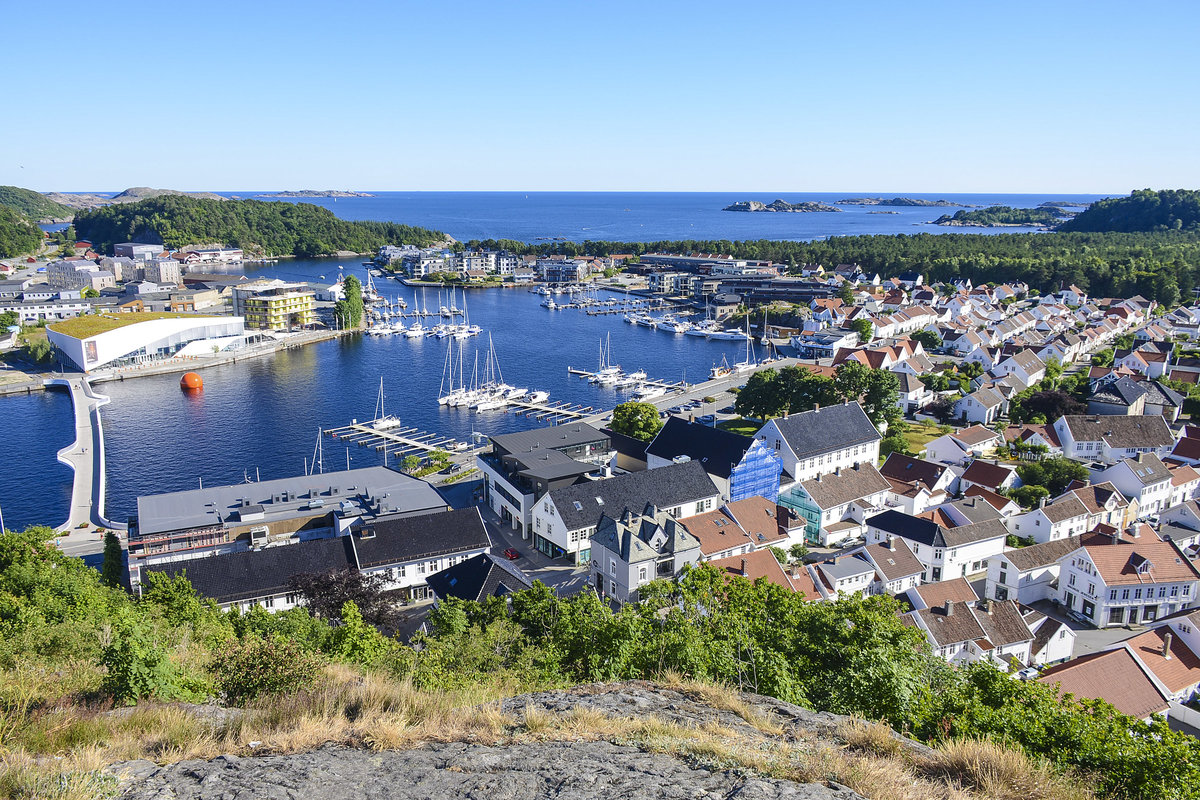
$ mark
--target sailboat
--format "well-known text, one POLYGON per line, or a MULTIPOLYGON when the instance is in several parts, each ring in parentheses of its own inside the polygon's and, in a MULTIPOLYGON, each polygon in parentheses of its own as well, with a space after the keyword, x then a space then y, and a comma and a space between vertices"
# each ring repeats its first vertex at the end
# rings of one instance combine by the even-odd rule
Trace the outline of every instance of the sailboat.
POLYGON ((384 398, 383 379, 381 375, 377 402, 373 419, 370 426, 376 430, 386 430, 400 426, 401 424, 399 417, 387 415, 384 409, 384 398))
POLYGON ((366 282, 362 289, 363 301, 369 304, 377 303, 384 301, 375 288, 371 274, 368 272, 366 282))
POLYGON ((749 314, 747 314, 746 321, 745 339, 746 345, 745 360, 734 363, 734 370, 739 373, 753 370, 757 365, 753 358, 753 354, 752 350, 753 344, 753 340, 749 332, 749 314))
POLYGON ((484 382, 479 388, 478 398, 470 409, 477 411, 497 409, 506 407, 508 403, 507 394, 516 388, 504 383, 502 373, 495 352, 493 340, 489 334, 489 350, 485 365, 485 373, 484 382))
MULTIPOLYGON (((454 295, 454 289, 455 288, 451 287, 451 291, 450 304, 449 310, 453 316, 462 313, 455 304, 454 295)), ((464 309, 465 307, 466 299, 466 294, 464 289, 464 309)))
POLYGON ((605 385, 615 383, 621 378, 620 366, 611 363, 611 333, 606 338, 601 340, 598 369, 589 382, 605 385))
POLYGON ((760 344, 767 346, 770 344, 770 339, 767 334, 767 316, 768 312, 764 305, 764 316, 763 331, 760 340, 760 344))

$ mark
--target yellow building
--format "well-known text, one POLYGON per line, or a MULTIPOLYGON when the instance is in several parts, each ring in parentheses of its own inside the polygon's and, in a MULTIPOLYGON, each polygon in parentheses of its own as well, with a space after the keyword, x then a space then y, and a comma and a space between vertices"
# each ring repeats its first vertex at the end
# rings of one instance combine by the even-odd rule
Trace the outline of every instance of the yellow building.
POLYGON ((255 282, 234 287, 232 291, 233 297, 233 313, 244 317, 246 328, 277 331, 310 326, 316 322, 315 293, 304 284, 289 283, 277 280, 255 282))

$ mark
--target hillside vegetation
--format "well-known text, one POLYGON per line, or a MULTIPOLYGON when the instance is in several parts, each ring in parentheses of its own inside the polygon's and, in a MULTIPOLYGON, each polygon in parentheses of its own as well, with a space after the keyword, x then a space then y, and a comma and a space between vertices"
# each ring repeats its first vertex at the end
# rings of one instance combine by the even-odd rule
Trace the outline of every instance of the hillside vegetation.
POLYGON ((1146 726, 1097 701, 1059 700, 1051 688, 1016 680, 988 665, 954 668, 930 653, 921 633, 900 623, 897 602, 883 596, 814 603, 764 580, 753 583, 706 566, 688 571, 677 583, 658 581, 641 588, 645 602, 614 612, 591 592, 561 599, 544 586, 482 603, 445 601, 430 614, 431 632, 406 645, 386 638, 366 623, 356 604, 345 602, 334 619, 315 617, 308 611, 225 613, 195 595, 187 581, 152 575, 140 601, 102 582, 100 574, 56 550, 48 528, 0 534, 0 795, 82 797, 61 787, 94 787, 98 767, 115 760, 147 758, 163 761, 252 749, 252 740, 284 753, 332 741, 376 747, 398 746, 422 733, 434 737, 497 718, 485 707, 456 715, 451 709, 526 691, 604 681, 688 676, 693 680, 773 697, 805 707, 879 720, 938 747, 982 737, 1114 798, 1192 798, 1200 796, 1200 742, 1157 722, 1146 726), (247 711, 221 714, 217 731, 164 701, 204 701, 212 698, 247 711), (133 713, 105 714, 113 705, 138 705, 133 713), (421 728, 438 708, 437 728, 421 728), (60 787, 59 792, 38 794, 38 787, 60 787))
POLYGON ((8 258, 34 252, 41 244, 43 237, 41 229, 31 220, 16 210, 0 204, 0 258, 8 258))
POLYGON ((315 256, 339 251, 372 252, 384 244, 408 244, 427 246, 444 240, 444 234, 423 228, 384 222, 361 222, 342 220, 328 210, 311 204, 238 200, 213 200, 174 195, 164 195, 137 202, 79 211, 74 219, 77 236, 90 240, 102 251, 109 251, 114 243, 129 241, 160 243, 172 249, 200 243, 218 242, 271 255, 315 256))
POLYGON ((1200 230, 1200 190, 1166 190, 1156 191, 1147 189, 1133 192, 1129 197, 1104 199, 1094 204, 1061 226, 1061 230, 1082 232, 1103 231, 1135 232, 1139 231, 1200 230))
POLYGON ((1064 215, 1059 208, 1017 208, 1006 206, 994 206, 986 208, 967 211, 961 210, 952 215, 944 215, 935 220, 933 224, 988 227, 1003 226, 1053 226, 1058 224, 1064 215))
POLYGON ((74 213, 73 209, 49 199, 35 191, 14 186, 0 186, 0 206, 8 207, 34 220, 53 218, 70 218, 74 213))

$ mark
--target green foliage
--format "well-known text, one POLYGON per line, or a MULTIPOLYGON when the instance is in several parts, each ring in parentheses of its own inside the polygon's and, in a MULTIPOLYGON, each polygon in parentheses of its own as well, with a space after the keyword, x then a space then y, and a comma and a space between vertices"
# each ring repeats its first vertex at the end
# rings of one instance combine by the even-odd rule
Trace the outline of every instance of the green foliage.
POLYGON ((788 562, 788 554, 782 547, 772 546, 770 550, 780 564, 786 565, 788 562))
POLYGON ((38 249, 43 239, 42 231, 36 224, 14 209, 0 205, 0 258, 12 257, 34 252, 38 249))
POLYGON ((982 375, 984 371, 982 364, 976 361, 965 361, 960 364, 958 371, 962 377, 972 380, 982 375))
POLYGON ((1101 367, 1112 367, 1114 362, 1114 352, 1113 348, 1105 348, 1093 354, 1091 358, 1091 365, 1101 367))
POLYGON ((169 659, 142 622, 128 615, 122 615, 113 626, 111 642, 102 650, 101 663, 107 670, 101 688, 119 704, 133 705, 143 698, 153 697, 162 700, 189 699, 202 699, 186 689, 169 659))
POLYGON ((880 458, 885 460, 887 456, 893 453, 898 453, 902 455, 913 456, 915 454, 910 447, 906 438, 900 433, 889 433, 889 435, 883 438, 880 443, 880 458))
POLYGON ((382 636, 376 628, 366 624, 356 604, 352 601, 347 601, 340 610, 341 624, 333 630, 328 647, 330 655, 340 661, 368 666, 374 664, 386 655, 393 645, 389 640, 382 636))
POLYGON ((827 406, 840 402, 860 402, 868 416, 877 425, 899 419, 899 384, 895 374, 881 370, 874 370, 858 362, 849 362, 840 366, 832 379, 816 375, 803 366, 791 366, 778 370, 772 368, 758 371, 748 379, 745 387, 738 394, 734 409, 741 416, 765 418, 811 410, 817 406, 827 406))
POLYGON ((1089 474, 1086 466, 1078 462, 1062 457, 1058 457, 1024 464, 1017 468, 1018 476, 1025 485, 1045 487, 1050 496, 1056 497, 1064 491, 1069 483, 1075 480, 1087 481, 1089 474))
POLYGON ((1011 489, 1008 493, 1008 497, 1026 509, 1033 509, 1038 505, 1042 498, 1049 498, 1050 492, 1046 487, 1039 485, 1026 485, 1011 489))
POLYGON ((1064 415, 1085 414, 1087 409, 1086 405, 1065 392, 1056 390, 1038 391, 1027 389, 1015 395, 1011 403, 1009 415, 1012 424, 1022 424, 1036 421, 1042 424, 1053 423, 1064 415))
POLYGON ((14 186, 0 186, 0 206, 8 207, 33 220, 38 220, 52 218, 69 218, 75 213, 74 209, 51 200, 35 191, 14 186))
POLYGON ((874 325, 871 320, 861 317, 851 321, 849 328, 857 333, 859 341, 862 345, 868 343, 874 338, 874 325))
POLYGON ((917 331, 911 334, 909 338, 920 343, 925 350, 932 352, 942 347, 943 341, 938 331, 926 329, 917 331))
POLYGON ((791 559, 797 562, 802 562, 805 557, 809 555, 809 549, 804 543, 798 543, 792 545, 788 552, 791 559))
POLYGON ((615 406, 609 428, 618 433, 643 441, 651 441, 664 424, 659 417, 657 408, 652 404, 632 401, 628 401, 615 406))
POLYGON ((842 300, 845 305, 853 305, 855 301, 853 287, 848 283, 843 283, 835 296, 842 300))
POLYGON ((335 302, 334 311, 339 326, 346 328, 356 328, 361 325, 364 314, 364 302, 362 292, 362 284, 357 277, 350 275, 345 278, 343 288, 343 298, 335 302))
POLYGON ((240 706, 266 695, 289 694, 312 686, 321 661, 294 643, 281 639, 251 636, 240 640, 231 639, 214 655, 210 667, 215 676, 218 690, 229 704, 240 706))
POLYGON ((1015 208, 1007 206, 992 206, 984 209, 960 210, 953 215, 944 215, 935 220, 935 224, 957 223, 965 225, 984 226, 1056 226, 1062 221, 1063 215, 1059 208, 1015 208))
POLYGON ((104 539, 103 559, 101 573, 103 581, 108 587, 119 588, 124 582, 125 569, 123 562, 123 556, 119 538, 116 533, 110 530, 106 532, 104 539))
POLYGON ((7 328, 18 324, 19 318, 15 311, 6 311, 0 314, 0 332, 7 328))
POLYGON ((127 241, 160 242, 172 250, 188 245, 215 242, 276 255, 316 256, 340 250, 370 252, 385 244, 408 244, 430 246, 444 239, 444 234, 426 229, 392 223, 341 220, 328 210, 312 204, 250 200, 214 200, 172 195, 165 195, 131 203, 114 205, 77 212, 74 224, 78 235, 91 241, 101 251, 108 252, 115 243, 127 241))
POLYGON ((1134 232, 1180 230, 1194 230, 1200 227, 1200 192, 1193 190, 1168 190, 1156 191, 1145 189, 1133 191, 1129 197, 1110 198, 1093 203, 1088 209, 1062 225, 1060 230, 1073 232, 1108 231, 1134 232))

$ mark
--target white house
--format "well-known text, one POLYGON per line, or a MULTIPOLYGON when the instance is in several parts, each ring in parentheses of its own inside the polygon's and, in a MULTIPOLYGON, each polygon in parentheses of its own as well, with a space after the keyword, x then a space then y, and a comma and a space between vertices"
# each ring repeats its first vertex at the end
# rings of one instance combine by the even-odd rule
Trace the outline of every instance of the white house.
POLYGON ((1026 349, 998 362, 990 372, 997 377, 1012 376, 1020 380, 1024 386, 1029 387, 1041 381, 1045 376, 1045 365, 1032 349, 1026 349))
POLYGON ((991 386, 984 386, 959 399, 954 406, 955 413, 964 421, 987 426, 992 424, 1002 412, 1005 398, 991 386))
POLYGON ((955 464, 966 464, 971 459, 983 456, 1003 445, 1003 438, 993 431, 978 425, 973 426, 940 436, 926 444, 925 459, 938 463, 955 464))
POLYGON ((931 520, 911 516, 895 510, 888 510, 867 519, 867 543, 886 542, 889 536, 895 536, 905 540, 925 568, 922 580, 932 582, 973 574, 987 568, 989 558, 1003 552, 1008 531, 1001 520, 997 519, 951 528, 946 528, 931 520))
POLYGON ((755 435, 780 455, 785 475, 781 480, 781 491, 793 484, 784 485, 789 475, 793 483, 864 463, 873 464, 878 462, 880 435, 859 404, 855 402, 816 408, 810 411, 771 420, 755 435))
POLYGON ((1083 533, 1089 529, 1088 525, 1089 511, 1082 501, 1073 494, 1065 494, 1051 503, 1042 502, 1040 506, 1026 513, 1015 515, 1008 521, 1011 532, 1018 537, 1031 538, 1039 544, 1072 537, 1083 533))
POLYGON ((1136 457, 1124 459, 1115 464, 1093 473, 1093 480, 1098 483, 1103 482, 1111 483, 1125 497, 1138 502, 1138 517, 1143 518, 1156 515, 1170 506, 1172 497, 1172 474, 1158 456, 1151 453, 1139 453, 1136 457))
POLYGON ((1083 461, 1100 461, 1112 463, 1139 453, 1153 453, 1161 457, 1168 455, 1176 441, 1162 416, 1087 415, 1066 415, 1054 422, 1053 428, 1061 444, 1065 456, 1083 461))
POLYGON ((1068 538, 1007 550, 989 560, 985 596, 996 600, 1016 600, 1023 605, 1029 605, 1040 600, 1051 600, 1057 597, 1061 558, 1079 548, 1082 538, 1077 535, 1068 538))
POLYGON ((838 468, 833 472, 798 482, 790 489, 780 494, 779 503, 793 510, 806 521, 806 535, 809 544, 831 547, 848 538, 852 529, 845 526, 832 527, 837 523, 851 520, 861 524, 867 516, 882 510, 891 485, 870 462, 847 468, 838 468))

